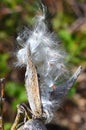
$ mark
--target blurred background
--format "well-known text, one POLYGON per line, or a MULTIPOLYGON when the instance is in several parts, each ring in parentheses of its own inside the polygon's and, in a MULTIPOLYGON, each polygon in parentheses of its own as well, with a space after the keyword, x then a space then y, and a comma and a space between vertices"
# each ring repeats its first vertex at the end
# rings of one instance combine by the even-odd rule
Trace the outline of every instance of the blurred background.
MULTIPOLYGON (((69 93, 67 98, 63 105, 61 107, 57 112, 54 120, 51 125, 47 128, 53 130, 86 130, 86 0, 42 0, 43 3, 47 6, 49 10, 48 15, 48 19, 50 28, 60 37, 68 54, 68 59, 70 63, 73 67, 72 68, 73 73, 80 64, 84 67, 83 72, 78 79, 76 84, 74 86, 69 93)), ((23 68, 16 68, 14 65, 15 61, 15 57, 14 56, 18 48, 17 45, 16 39, 18 31, 21 30, 22 26, 27 25, 29 26, 32 25, 32 20, 38 10, 39 6, 39 1, 41 0, 4 0, 0 1, 0 78, 5 77, 6 79, 5 87, 5 91, 4 114, 4 119, 5 125, 4 123, 5 130, 9 130, 11 125, 11 123, 13 123, 15 117, 16 109, 16 105, 27 101, 26 93, 24 85, 24 77, 25 69, 23 68)))

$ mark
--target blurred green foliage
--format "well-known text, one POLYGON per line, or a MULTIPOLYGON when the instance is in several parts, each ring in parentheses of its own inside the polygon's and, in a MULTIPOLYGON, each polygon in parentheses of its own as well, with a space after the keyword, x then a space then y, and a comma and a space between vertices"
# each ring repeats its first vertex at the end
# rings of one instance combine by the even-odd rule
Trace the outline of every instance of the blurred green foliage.
POLYGON ((9 68, 7 66, 7 61, 9 57, 10 56, 6 53, 2 54, 0 54, 0 77, 4 77, 6 74, 7 73, 9 72, 9 68))
MULTIPOLYGON (((0 0, 0 5, 1 11, 0 15, 1 25, 0 34, 0 38, 2 42, 0 44, 3 44, 4 40, 6 43, 6 39, 10 39, 12 43, 13 42, 11 38, 13 35, 15 38, 17 31, 18 28, 21 28, 22 25, 31 25, 32 23, 32 19, 34 16, 38 8, 37 7, 37 0, 32 1, 34 2, 27 0, 28 1, 20 0, 2 0, 1 2, 0 0)), ((60 12, 53 18, 51 19, 53 28, 58 35, 59 35, 63 42, 65 47, 69 54, 68 57, 68 61, 77 66, 80 65, 86 66, 86 54, 85 56, 86 48, 86 30, 79 31, 75 32, 72 34, 67 30, 67 26, 68 28, 72 23, 76 19, 74 15, 69 12, 65 12, 61 13, 60 12)), ((13 81, 7 81, 6 86, 6 94, 13 98, 12 105, 13 109, 15 109, 16 105, 27 100, 26 94, 24 86, 20 83, 16 83, 13 81)), ((11 67, 9 70, 7 62, 10 57, 10 56, 7 51, 3 48, 3 54, 1 50, 0 55, 0 77, 2 77, 8 74, 11 70, 11 67)), ((76 90, 74 86, 73 88, 69 94, 70 96, 74 94, 76 90)), ((5 130, 9 130, 10 126, 11 125, 7 123, 5 126, 5 130)))
POLYGON ((54 29, 57 33, 63 42, 66 49, 69 54, 68 57, 69 62, 75 64, 76 66, 80 64, 84 66, 86 66, 86 54, 85 56, 86 52, 86 30, 78 31, 72 34, 67 30, 67 26, 68 28, 72 23, 74 20, 74 16, 72 15, 66 14, 62 13, 64 14, 60 14, 55 17, 54 17, 53 21, 53 25, 54 29))
POLYGON ((24 87, 25 86, 19 83, 17 83, 10 81, 6 83, 6 87, 5 91, 7 95, 10 95, 8 96, 12 98, 13 97, 14 97, 12 103, 13 110, 14 109, 16 109, 16 105, 22 103, 22 102, 26 102, 27 101, 26 92, 24 87))
POLYGON ((5 123, 4 128, 6 130, 10 130, 11 126, 11 123, 5 123))

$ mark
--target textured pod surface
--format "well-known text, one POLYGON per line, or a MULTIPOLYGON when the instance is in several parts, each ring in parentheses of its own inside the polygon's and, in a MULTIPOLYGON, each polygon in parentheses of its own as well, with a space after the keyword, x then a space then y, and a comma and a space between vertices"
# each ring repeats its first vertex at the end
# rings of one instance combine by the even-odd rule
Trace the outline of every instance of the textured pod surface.
POLYGON ((27 66, 25 76, 25 84, 27 93, 28 99, 32 112, 34 116, 38 118, 41 117, 42 113, 41 104, 40 94, 39 89, 38 81, 36 69, 33 63, 32 62, 31 58, 29 53, 30 53, 28 50, 27 54, 29 57, 27 62, 27 66))
POLYGON ((47 130, 43 123, 40 121, 36 119, 32 120, 30 120, 26 122, 23 129, 21 130, 47 130))

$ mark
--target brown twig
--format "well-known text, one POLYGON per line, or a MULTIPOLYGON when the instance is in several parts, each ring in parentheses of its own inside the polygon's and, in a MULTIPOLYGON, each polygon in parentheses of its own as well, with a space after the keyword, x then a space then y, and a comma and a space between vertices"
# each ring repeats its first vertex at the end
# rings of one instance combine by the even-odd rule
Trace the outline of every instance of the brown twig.
POLYGON ((1 78, 0 81, 0 130, 4 130, 3 119, 3 107, 4 95, 4 85, 5 81, 4 83, 5 79, 3 78, 1 78))
POLYGON ((70 4, 68 5, 72 8, 73 12, 77 15, 75 16, 81 17, 82 15, 82 13, 79 6, 78 2, 75 0, 63 0, 68 4, 70 4))
POLYGON ((82 25, 86 23, 86 17, 82 17, 78 19, 68 28, 68 30, 70 33, 74 33, 75 31, 79 30, 82 25))

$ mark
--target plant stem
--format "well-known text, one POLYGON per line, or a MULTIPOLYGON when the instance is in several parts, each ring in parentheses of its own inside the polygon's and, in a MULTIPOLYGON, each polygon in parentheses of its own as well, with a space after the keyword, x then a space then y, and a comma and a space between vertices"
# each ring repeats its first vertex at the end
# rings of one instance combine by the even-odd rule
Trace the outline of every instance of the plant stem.
POLYGON ((0 81, 0 130, 4 130, 3 115, 3 107, 4 95, 4 85, 5 81, 4 83, 5 79, 3 78, 1 78, 0 81))

